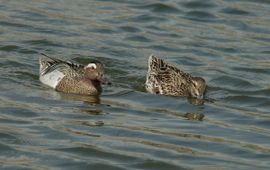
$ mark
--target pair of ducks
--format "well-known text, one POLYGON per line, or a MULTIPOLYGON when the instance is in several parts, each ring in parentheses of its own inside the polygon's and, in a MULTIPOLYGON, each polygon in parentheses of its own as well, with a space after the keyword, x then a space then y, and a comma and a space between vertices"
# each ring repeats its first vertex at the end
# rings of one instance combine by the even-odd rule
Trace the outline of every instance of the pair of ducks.
MULTIPOLYGON (((79 64, 75 64, 68 61, 64 61, 41 54, 44 56, 40 58, 40 81, 45 84, 53 88, 57 91, 68 93, 82 94, 91 95, 100 95, 102 91, 101 84, 110 84, 108 80, 104 76, 104 64, 97 61, 92 62, 85 66, 79 64)), ((180 70, 174 66, 152 55, 150 55, 148 62, 148 72, 146 78, 145 87, 148 92, 157 94, 175 96, 184 96, 197 98, 201 100, 204 96, 206 88, 206 83, 204 79, 200 77, 194 77, 191 75, 180 70)))

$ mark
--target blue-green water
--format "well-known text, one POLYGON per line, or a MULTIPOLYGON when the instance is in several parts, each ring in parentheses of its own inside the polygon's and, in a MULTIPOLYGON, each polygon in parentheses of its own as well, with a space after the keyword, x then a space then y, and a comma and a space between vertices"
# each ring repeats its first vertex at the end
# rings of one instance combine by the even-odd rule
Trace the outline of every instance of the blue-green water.
POLYGON ((270 2, 266 0, 245 0, 233 1, 229 0, 183 1, 171 0, 165 1, 97 0, 93 1, 81 0, 75 1, 65 0, 0 0, 0 131, 0 169, 111 169, 148 169, 155 170, 188 169, 270 169, 270 12, 270 2), (104 91, 100 98, 59 93, 41 84, 38 79, 38 65, 39 51, 66 60, 71 60, 84 64, 93 58, 105 63, 107 74, 113 85, 104 87, 104 91), (207 96, 216 101, 197 105, 182 97, 172 97, 155 95, 146 93, 143 86, 147 69, 147 59, 150 54, 155 54, 185 71, 205 78, 209 86, 207 96), (189 120, 183 115, 187 113, 204 114, 203 121, 189 120))

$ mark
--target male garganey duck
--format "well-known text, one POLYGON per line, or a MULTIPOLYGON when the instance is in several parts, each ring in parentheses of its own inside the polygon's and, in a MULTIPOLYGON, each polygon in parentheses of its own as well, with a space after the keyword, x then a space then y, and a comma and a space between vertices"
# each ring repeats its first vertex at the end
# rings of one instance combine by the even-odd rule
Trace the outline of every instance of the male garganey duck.
POLYGON ((92 95, 97 95, 101 94, 102 90, 101 84, 108 83, 104 76, 104 65, 98 61, 92 62, 85 66, 79 64, 75 64, 68 61, 62 61, 62 60, 50 57, 42 53, 43 57, 40 58, 40 81, 46 85, 51 87, 58 91, 69 93, 79 94, 92 95))

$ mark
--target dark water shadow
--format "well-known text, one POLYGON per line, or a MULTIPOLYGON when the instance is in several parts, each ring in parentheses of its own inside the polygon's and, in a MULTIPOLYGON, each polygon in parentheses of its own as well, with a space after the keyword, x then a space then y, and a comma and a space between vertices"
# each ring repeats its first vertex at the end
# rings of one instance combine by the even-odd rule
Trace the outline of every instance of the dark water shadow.
MULTIPOLYGON (((126 91, 128 90, 121 92, 120 92, 116 94, 106 95, 103 96, 105 97, 101 100, 101 104, 111 107, 124 108, 128 108, 128 110, 132 110, 140 112, 152 114, 153 113, 161 113, 177 117, 182 118, 189 120, 196 120, 201 121, 204 119, 205 115, 201 113, 195 112, 190 112, 184 113, 180 111, 171 111, 171 110, 164 107, 158 107, 147 105, 147 102, 139 105, 132 102, 127 101, 129 100, 124 100, 118 101, 118 98, 122 96, 125 98, 124 96, 131 96, 135 93, 139 93, 143 94, 146 98, 148 94, 146 92, 126 91)), ((197 107, 197 106, 201 106, 203 105, 205 101, 203 100, 195 99, 191 99, 187 98, 187 100, 190 100, 190 104, 191 104, 197 107)), ((176 101, 180 97, 175 97, 176 101)), ((153 95, 155 94, 151 94, 149 95, 153 95)))
POLYGON ((60 99, 68 101, 72 101, 76 102, 80 101, 84 103, 86 105, 80 106, 78 106, 79 111, 81 114, 90 115, 100 115, 109 114, 103 112, 102 107, 98 107, 101 105, 100 97, 99 96, 95 96, 83 95, 75 94, 59 93, 60 99))
POLYGON ((84 95, 74 94, 62 93, 60 92, 59 94, 61 98, 61 99, 65 100, 78 101, 82 101, 89 104, 93 105, 98 104, 100 104, 100 97, 98 96, 94 96, 84 95))

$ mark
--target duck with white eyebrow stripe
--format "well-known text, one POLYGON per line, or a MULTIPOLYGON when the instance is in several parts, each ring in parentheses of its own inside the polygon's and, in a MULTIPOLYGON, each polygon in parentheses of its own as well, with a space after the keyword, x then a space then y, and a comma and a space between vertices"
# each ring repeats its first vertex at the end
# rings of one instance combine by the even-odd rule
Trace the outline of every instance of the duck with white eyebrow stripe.
POLYGON ((45 84, 53 88, 57 91, 68 93, 82 94, 91 95, 97 95, 101 94, 102 90, 101 84, 110 84, 104 76, 104 65, 97 61, 90 63, 85 66, 64 61, 58 59, 52 58, 44 54, 41 55, 46 56, 40 58, 40 81, 45 84))

